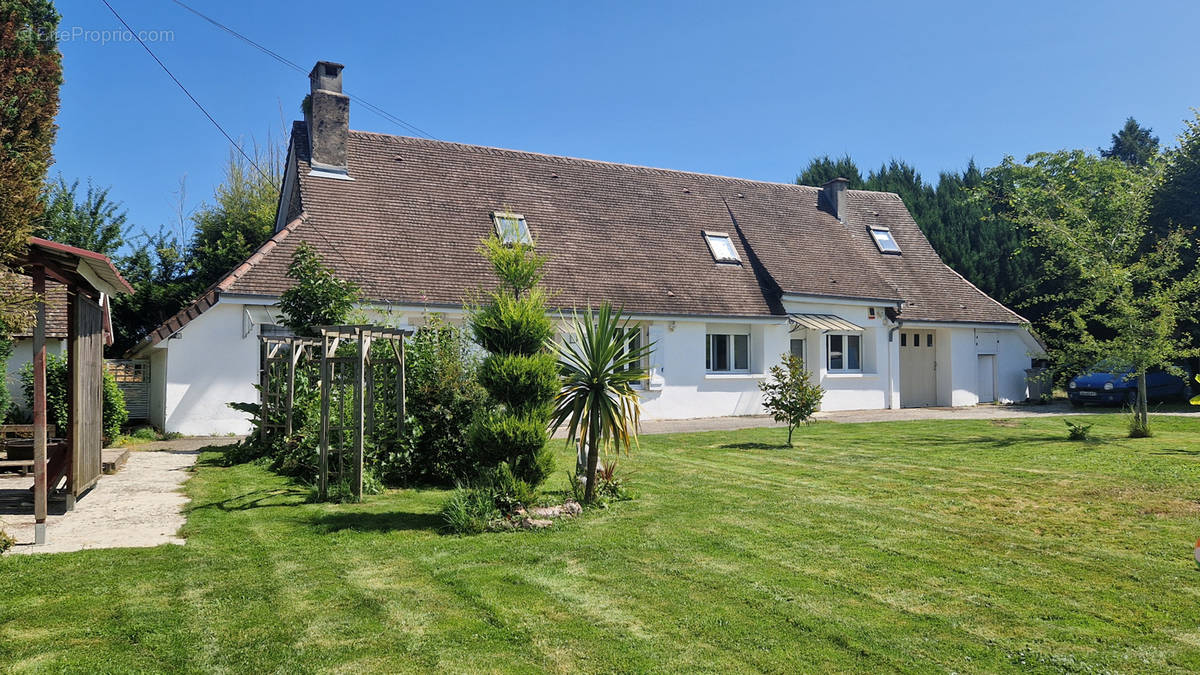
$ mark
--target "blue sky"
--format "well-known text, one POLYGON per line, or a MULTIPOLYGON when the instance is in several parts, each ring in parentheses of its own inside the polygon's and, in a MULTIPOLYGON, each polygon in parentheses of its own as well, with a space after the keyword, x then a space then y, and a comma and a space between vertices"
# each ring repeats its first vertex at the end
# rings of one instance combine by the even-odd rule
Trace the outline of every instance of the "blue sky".
MULTIPOLYGON (((791 181, 813 155, 849 153, 864 170, 894 157, 906 160, 931 179, 941 170, 962 168, 970 157, 987 167, 1009 154, 1103 145, 1130 114, 1171 144, 1200 100, 1200 61, 1194 46, 1200 3, 1194 2, 723 2, 348 2, 191 0, 190 5, 306 67, 320 58, 345 63, 345 89, 444 140, 777 181, 791 181)), ((65 77, 53 174, 109 186, 137 228, 175 223, 180 179, 186 177, 188 209, 209 198, 220 177, 230 145, 134 41, 105 41, 102 32, 120 27, 100 0, 59 0, 65 77)), ((243 143, 281 141, 281 129, 298 117, 307 79, 166 0, 109 0, 136 30, 160 32, 150 46, 224 127, 243 143)), ((385 133, 412 134, 351 102, 351 127, 385 133)))

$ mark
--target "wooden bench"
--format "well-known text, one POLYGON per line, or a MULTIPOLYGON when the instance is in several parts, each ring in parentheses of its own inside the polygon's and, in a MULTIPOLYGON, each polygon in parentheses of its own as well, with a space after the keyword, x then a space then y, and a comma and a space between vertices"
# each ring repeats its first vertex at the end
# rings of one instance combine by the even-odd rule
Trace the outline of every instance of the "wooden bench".
MULTIPOLYGON (((0 459, 0 468, 18 468, 22 476, 26 476, 34 471, 34 462, 31 452, 27 458, 23 452, 20 458, 13 458, 9 450, 9 441, 31 439, 33 435, 34 424, 20 424, 16 425, 0 425, 0 453, 3 453, 3 459, 0 459)), ((52 424, 46 424, 47 442, 56 436, 56 427, 52 424)))

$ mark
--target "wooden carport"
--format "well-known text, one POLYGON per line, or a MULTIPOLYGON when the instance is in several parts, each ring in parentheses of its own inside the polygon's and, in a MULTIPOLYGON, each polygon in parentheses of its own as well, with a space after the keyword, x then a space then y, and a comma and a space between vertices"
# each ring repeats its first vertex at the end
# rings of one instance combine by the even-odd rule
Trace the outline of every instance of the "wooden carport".
POLYGON ((94 485, 101 475, 103 436, 103 347, 112 340, 107 299, 113 295, 134 292, 107 257, 99 253, 31 237, 27 253, 11 265, 32 278, 33 290, 38 297, 33 344, 33 419, 35 544, 45 544, 48 490, 65 476, 68 509, 73 508, 75 500, 94 485), (68 301, 67 382, 67 426, 64 440, 53 444, 60 453, 48 464, 46 384, 46 314, 45 295, 47 278, 66 286, 68 301))

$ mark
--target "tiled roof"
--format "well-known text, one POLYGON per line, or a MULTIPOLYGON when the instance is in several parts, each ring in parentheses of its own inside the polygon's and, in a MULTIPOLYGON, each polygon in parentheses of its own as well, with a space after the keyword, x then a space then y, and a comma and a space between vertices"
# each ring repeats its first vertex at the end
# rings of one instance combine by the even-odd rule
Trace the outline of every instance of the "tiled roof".
MULTIPOLYGON (((68 298, 66 286, 47 278, 46 285, 46 338, 68 338, 68 298)), ((16 274, 5 274, 0 277, 0 292, 19 289, 28 294, 32 294, 32 277, 16 274)), ((34 327, 31 323, 13 330, 13 337, 23 338, 32 337, 34 327)))
POLYGON ((303 241, 315 246, 339 276, 356 282, 371 301, 438 306, 460 305, 479 289, 496 285, 490 267, 477 251, 480 240, 492 232, 491 212, 506 209, 524 215, 540 251, 550 256, 544 284, 557 291, 556 306, 581 307, 608 300, 638 314, 750 317, 783 314, 780 293, 904 301, 902 317, 921 320, 1017 323, 1024 320, 978 290, 941 262, 896 194, 848 190, 845 224, 819 205, 819 188, 757 181, 355 131, 348 136, 349 181, 310 174, 304 124, 295 123, 292 138, 303 218, 294 220, 249 260, 150 337, 150 345, 169 335, 216 300, 219 292, 276 297, 292 284, 285 274, 294 249, 303 241), (705 231, 729 232, 743 265, 715 264, 701 233, 705 231), (868 224, 888 225, 904 255, 880 255, 865 228, 868 224))

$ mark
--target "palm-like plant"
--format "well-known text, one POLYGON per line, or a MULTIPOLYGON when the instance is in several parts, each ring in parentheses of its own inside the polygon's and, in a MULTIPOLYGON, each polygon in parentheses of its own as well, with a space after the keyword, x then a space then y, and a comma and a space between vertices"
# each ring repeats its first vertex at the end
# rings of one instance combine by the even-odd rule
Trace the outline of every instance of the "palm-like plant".
POLYGON ((643 363, 653 345, 636 343, 641 330, 608 303, 603 303, 595 314, 589 310, 583 317, 576 314, 572 320, 573 339, 556 345, 563 378, 552 421, 555 431, 565 423, 568 429, 567 443, 587 450, 585 502, 594 501, 596 476, 599 454, 613 447, 617 453, 629 450, 636 442, 641 409, 639 397, 632 385, 645 377, 643 363))

